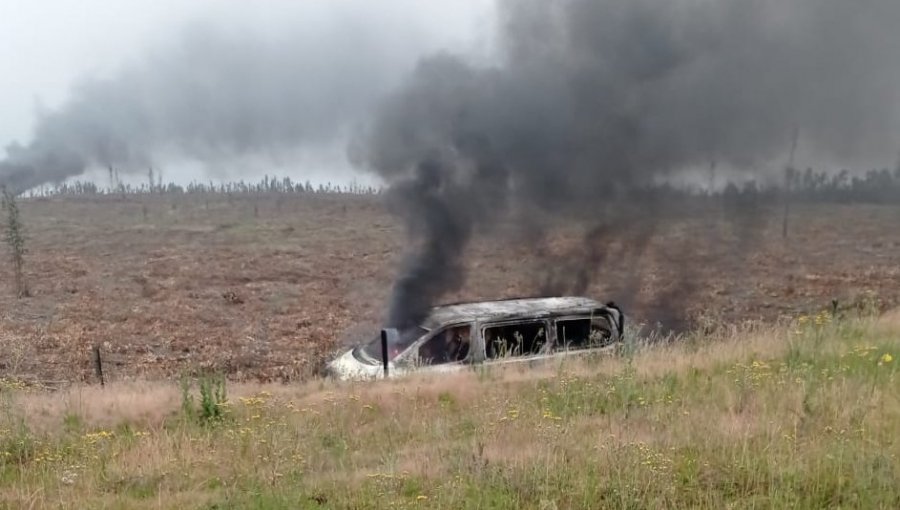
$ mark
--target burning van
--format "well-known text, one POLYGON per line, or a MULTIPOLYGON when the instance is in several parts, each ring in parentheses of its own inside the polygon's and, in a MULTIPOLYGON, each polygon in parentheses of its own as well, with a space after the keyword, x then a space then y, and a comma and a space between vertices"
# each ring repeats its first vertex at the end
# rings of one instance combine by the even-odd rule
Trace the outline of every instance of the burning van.
POLYGON ((620 309, 613 303, 604 304, 584 297, 555 297, 518 299, 445 305, 433 308, 427 319, 419 327, 401 331, 387 328, 371 341, 348 350, 327 365, 329 376, 344 380, 377 378, 407 374, 411 372, 448 372, 479 364, 512 363, 563 356, 573 353, 593 352, 611 349, 621 342, 623 337, 624 317, 620 309))

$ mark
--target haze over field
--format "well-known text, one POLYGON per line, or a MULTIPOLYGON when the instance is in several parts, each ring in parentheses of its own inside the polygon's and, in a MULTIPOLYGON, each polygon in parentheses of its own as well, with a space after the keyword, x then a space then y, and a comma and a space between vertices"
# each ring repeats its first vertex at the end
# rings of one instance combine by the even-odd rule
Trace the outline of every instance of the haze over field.
POLYGON ((475 54, 485 49, 484 26, 492 7, 484 0, 427 4, 410 0, 311 2, 176 1, 111 3, 97 0, 76 3, 50 0, 35 2, 13 1, 0 4, 0 64, 5 70, 0 81, 0 146, 7 147, 7 157, 0 167, 0 179, 21 188, 78 175, 85 170, 115 165, 123 176, 130 173, 142 180, 150 163, 175 182, 209 178, 255 178, 266 172, 323 182, 365 177, 350 174, 344 143, 353 124, 369 114, 375 102, 401 81, 421 55, 436 51, 475 54))
MULTIPOLYGON (((206 2, 178 8, 170 16, 149 5, 145 24, 139 6, 112 14, 99 4, 81 6, 81 22, 49 31, 72 7, 50 3, 6 7, 13 50, 2 57, 16 81, 0 87, 0 97, 13 96, 62 61, 50 41, 66 41, 87 51, 117 43, 116 31, 94 40, 98 28, 117 27, 120 16, 145 35, 125 38, 120 50, 92 60, 99 70, 60 67, 79 77, 57 103, 37 112, 30 135, 8 145, 0 166, 0 182, 19 192, 109 168, 142 179, 152 167, 170 179, 243 178, 273 173, 320 180, 376 179, 390 186, 389 202, 409 227, 408 261, 398 280, 388 323, 402 328, 418 323, 428 306, 466 283, 462 259, 473 231, 489 227, 515 204, 533 204, 519 223, 537 245, 544 234, 536 225, 543 219, 591 211, 581 251, 555 263, 575 268, 573 281, 547 282, 542 293, 578 292, 586 287, 609 250, 601 247, 612 222, 629 222, 597 206, 627 197, 648 184, 712 166, 760 183, 783 182, 783 169, 794 140, 800 140, 796 163, 864 169, 894 165, 900 143, 900 4, 894 0, 507 0, 442 4, 395 0, 376 3, 346 0, 336 2, 252 5, 245 2, 206 2)), ((621 254, 636 257, 653 233, 652 221, 621 254)), ((756 213, 744 211, 743 225, 757 226, 756 213)), ((745 228, 743 244, 756 228, 745 228)))

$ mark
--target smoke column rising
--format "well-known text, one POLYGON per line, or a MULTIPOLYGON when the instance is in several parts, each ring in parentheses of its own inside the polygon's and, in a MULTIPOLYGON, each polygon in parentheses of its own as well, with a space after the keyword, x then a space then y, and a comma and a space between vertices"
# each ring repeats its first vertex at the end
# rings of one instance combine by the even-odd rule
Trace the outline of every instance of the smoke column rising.
POLYGON ((440 295, 463 284, 460 260, 468 235, 440 245, 438 257, 432 244, 454 230, 445 225, 466 224, 465 230, 491 223, 509 203, 528 203, 547 216, 600 209, 599 204, 623 196, 657 178, 708 165, 711 160, 762 178, 786 151, 794 128, 802 130, 804 143, 819 159, 838 164, 892 161, 900 138, 900 18, 900 2, 889 0, 513 0, 501 2, 499 34, 504 60, 496 67, 477 67, 454 55, 441 54, 422 60, 409 81, 384 105, 354 149, 358 161, 396 186, 394 199, 405 203, 404 215, 412 224, 438 210, 442 221, 427 222, 412 230, 409 270, 399 280, 389 316, 391 325, 407 325, 440 295), (488 184, 467 177, 472 167, 483 168, 488 184), (484 149, 473 154, 464 143, 477 138, 484 149), (418 199, 424 182, 442 184, 429 187, 428 201, 418 199), (418 171, 423 161, 430 161, 427 176, 418 171), (492 164, 482 165, 481 154, 490 154, 492 164))

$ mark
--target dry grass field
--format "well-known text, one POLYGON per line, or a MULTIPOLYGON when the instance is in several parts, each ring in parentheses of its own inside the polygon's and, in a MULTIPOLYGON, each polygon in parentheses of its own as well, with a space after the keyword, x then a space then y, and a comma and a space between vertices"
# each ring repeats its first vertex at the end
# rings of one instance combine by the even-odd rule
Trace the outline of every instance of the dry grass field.
POLYGON ((0 508, 216 509, 415 508, 549 509, 640 508, 897 508, 900 504, 900 398, 897 393, 900 344, 900 315, 859 319, 822 313, 773 326, 724 328, 711 335, 694 335, 668 345, 627 345, 623 355, 527 367, 473 371, 446 377, 359 384, 300 383, 287 385, 233 382, 205 408, 195 386, 182 393, 175 382, 119 382, 104 387, 79 385, 55 393, 6 384, 0 391, 0 508))
MULTIPOLYGON (((48 385, 93 380, 90 346, 100 344, 108 380, 167 379, 189 372, 217 370, 235 381, 291 381, 307 378, 338 345, 374 335, 385 312, 391 284, 402 263, 404 228, 379 196, 325 194, 249 195, 178 195, 79 197, 22 200, 20 206, 27 233, 26 275, 33 297, 16 300, 9 264, 0 263, 0 376, 48 385)), ((639 212, 601 239, 604 254, 586 294, 623 304, 634 321, 650 324, 677 318, 680 325, 734 323, 749 319, 773 319, 821 309, 837 298, 841 307, 851 307, 863 300, 877 300, 886 308, 897 303, 900 289, 900 207, 822 204, 794 206, 787 240, 781 237, 780 207, 765 208, 749 219, 712 205, 661 214, 653 224, 639 212)), ((569 271, 565 254, 576 250, 583 233, 582 226, 557 223, 539 240, 501 225, 477 235, 465 257, 470 279, 446 301, 533 295, 545 287, 546 275, 569 271)))

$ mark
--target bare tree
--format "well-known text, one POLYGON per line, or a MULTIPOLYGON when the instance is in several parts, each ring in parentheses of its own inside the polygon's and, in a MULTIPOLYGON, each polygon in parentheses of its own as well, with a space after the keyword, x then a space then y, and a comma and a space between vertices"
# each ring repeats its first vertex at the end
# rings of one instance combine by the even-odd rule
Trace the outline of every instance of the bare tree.
POLYGON ((7 217, 5 233, 4 237, 10 249, 16 287, 17 297, 21 298, 29 296, 30 292, 24 276, 24 256, 26 252, 25 243, 24 229, 21 222, 19 210, 13 193, 9 192, 7 188, 3 186, 2 191, 2 207, 5 212, 7 217))
POLYGON ((788 226, 790 211, 790 205, 792 186, 797 177, 794 165, 794 159, 798 141, 799 129, 794 128, 791 147, 788 164, 785 169, 785 187, 783 192, 784 198, 784 207, 782 227, 782 237, 786 239, 788 236, 788 226))

